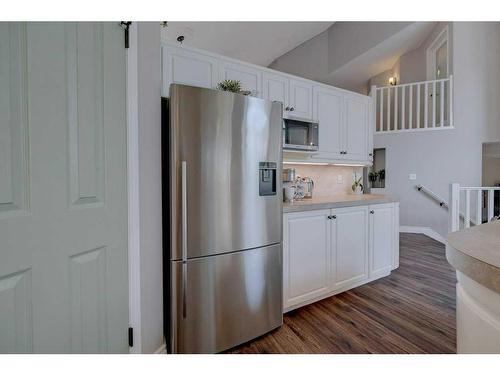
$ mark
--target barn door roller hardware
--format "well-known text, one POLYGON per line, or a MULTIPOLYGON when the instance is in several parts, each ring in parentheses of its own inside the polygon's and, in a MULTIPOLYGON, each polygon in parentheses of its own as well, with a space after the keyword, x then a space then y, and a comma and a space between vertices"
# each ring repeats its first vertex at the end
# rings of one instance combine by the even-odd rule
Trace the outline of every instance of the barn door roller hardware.
POLYGON ((120 25, 124 30, 125 34, 125 48, 129 49, 129 29, 132 22, 130 21, 122 21, 121 20, 120 25))

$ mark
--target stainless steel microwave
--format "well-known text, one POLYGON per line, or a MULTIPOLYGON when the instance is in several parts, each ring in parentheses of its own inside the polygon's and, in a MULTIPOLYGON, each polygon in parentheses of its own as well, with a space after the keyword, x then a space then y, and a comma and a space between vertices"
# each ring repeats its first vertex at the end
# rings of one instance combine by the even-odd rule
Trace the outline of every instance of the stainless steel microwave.
POLYGON ((319 144, 318 139, 318 123, 312 122, 311 121, 294 118, 288 118, 283 120, 283 149, 288 150, 314 151, 318 151, 319 144))

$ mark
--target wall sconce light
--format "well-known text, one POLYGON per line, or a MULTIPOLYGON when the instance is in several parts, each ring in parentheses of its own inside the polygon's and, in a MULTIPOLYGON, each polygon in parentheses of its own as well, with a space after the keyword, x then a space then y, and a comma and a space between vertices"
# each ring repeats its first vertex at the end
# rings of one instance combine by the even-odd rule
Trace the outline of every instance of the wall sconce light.
POLYGON ((397 85, 397 78, 396 76, 393 76, 389 77, 389 83, 392 87, 393 86, 397 85))

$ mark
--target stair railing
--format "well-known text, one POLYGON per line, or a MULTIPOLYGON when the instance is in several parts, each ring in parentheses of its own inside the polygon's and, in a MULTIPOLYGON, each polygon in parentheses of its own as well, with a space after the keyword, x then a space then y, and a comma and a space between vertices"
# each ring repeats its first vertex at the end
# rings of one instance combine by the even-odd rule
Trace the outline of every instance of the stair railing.
MULTIPOLYGON (((441 197, 425 186, 423 185, 416 185, 416 189, 429 197, 434 201, 440 205, 442 207, 447 210, 449 210, 449 205, 447 201, 441 197)), ((464 213, 460 211, 459 215, 459 219, 463 221, 465 220, 465 215, 464 213)), ((474 219, 470 218, 469 221, 469 226, 470 224, 474 225, 477 225, 477 223, 474 219)))
POLYGON ((458 183, 451 183, 450 188, 449 230, 452 232, 460 230, 460 211, 462 202, 461 198, 462 194, 464 198, 463 204, 464 208, 463 221, 463 228, 469 228, 474 221, 476 225, 492 221, 495 217, 495 192, 500 191, 500 187, 463 187, 458 183), (487 208, 487 215, 484 221, 483 219, 483 208, 487 208), (471 200, 471 196, 475 197, 475 201, 471 200), (474 218, 470 216, 474 214, 474 218), (473 210, 470 209, 472 205, 473 210))

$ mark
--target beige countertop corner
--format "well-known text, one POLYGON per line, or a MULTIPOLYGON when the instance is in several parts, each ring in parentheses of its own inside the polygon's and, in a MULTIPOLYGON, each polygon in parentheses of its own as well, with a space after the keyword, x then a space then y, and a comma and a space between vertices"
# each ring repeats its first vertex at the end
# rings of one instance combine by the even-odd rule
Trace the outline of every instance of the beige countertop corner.
POLYGON ((371 204, 377 204, 398 202, 399 200, 391 196, 376 194, 362 194, 358 195, 352 194, 335 194, 337 195, 315 197, 308 199, 298 200, 291 203, 287 202, 283 203, 283 212, 286 213, 313 210, 327 209, 366 205, 371 204))
POLYGON ((488 288, 500 293, 500 221, 494 221, 448 234, 448 243, 446 249, 446 255, 449 262, 453 267, 488 288))

